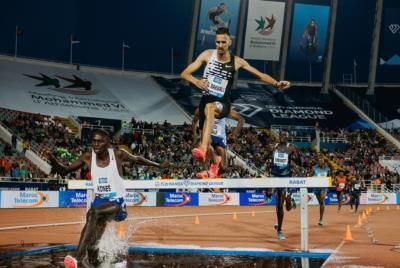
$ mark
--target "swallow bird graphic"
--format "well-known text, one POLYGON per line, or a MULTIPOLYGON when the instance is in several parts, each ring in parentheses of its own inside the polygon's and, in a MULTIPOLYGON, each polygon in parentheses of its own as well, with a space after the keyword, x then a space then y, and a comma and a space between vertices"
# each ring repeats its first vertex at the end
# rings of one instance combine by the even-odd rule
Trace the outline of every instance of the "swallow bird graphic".
POLYGON ((60 83, 58 79, 49 77, 50 76, 45 75, 41 73, 39 74, 42 76, 36 76, 27 74, 23 74, 26 76, 30 78, 35 79, 40 81, 42 82, 34 86, 37 86, 35 87, 50 86, 55 86, 53 87, 58 88, 60 87, 60 83))
POLYGON ((63 87, 66 88, 83 88, 88 91, 92 89, 92 87, 91 89, 92 84, 90 81, 86 80, 84 80, 74 75, 73 74, 74 79, 64 77, 60 76, 57 75, 57 77, 64 80, 72 83, 73 84, 63 87))

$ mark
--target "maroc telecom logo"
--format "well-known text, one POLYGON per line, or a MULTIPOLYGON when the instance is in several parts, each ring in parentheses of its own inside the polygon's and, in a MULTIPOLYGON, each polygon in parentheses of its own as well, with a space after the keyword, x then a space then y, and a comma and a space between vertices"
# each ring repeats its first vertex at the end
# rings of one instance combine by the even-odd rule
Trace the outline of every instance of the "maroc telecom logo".
POLYGON ((185 193, 181 193, 182 197, 182 201, 179 203, 173 204, 169 204, 166 206, 178 207, 183 206, 190 202, 191 199, 189 194, 185 193))
POLYGON ((15 208, 29 208, 42 207, 48 203, 49 202, 49 198, 48 195, 41 192, 35 192, 35 196, 23 197, 18 198, 18 203, 25 203, 22 205, 15 205, 15 208))
POLYGON ((40 81, 40 83, 35 85, 37 87, 47 87, 47 88, 58 92, 75 95, 94 95, 98 92, 92 88, 92 83, 88 80, 83 79, 75 75, 72 75, 72 78, 65 77, 57 75, 51 77, 42 73, 39 73, 40 76, 35 75, 23 74, 25 76, 40 81), (62 82, 66 84, 64 86, 62 82))
POLYGON ((387 195, 383 194, 376 194, 372 193, 371 196, 368 196, 368 203, 371 204, 383 204, 387 203, 388 197, 387 195))
POLYGON ((257 32, 261 35, 265 35, 264 36, 272 34, 274 32, 274 28, 276 21, 276 20, 273 14, 269 17, 265 16, 266 17, 261 16, 260 19, 255 19, 255 20, 257 24, 257 28, 254 30, 257 32))
POLYGON ((226 205, 231 199, 230 195, 226 193, 221 193, 219 194, 213 193, 210 201, 213 202, 214 199, 215 204, 213 205, 219 206, 226 205))
POLYGON ((135 192, 134 195, 133 202, 133 206, 140 206, 147 201, 147 200, 146 196, 142 193, 138 192, 135 192))

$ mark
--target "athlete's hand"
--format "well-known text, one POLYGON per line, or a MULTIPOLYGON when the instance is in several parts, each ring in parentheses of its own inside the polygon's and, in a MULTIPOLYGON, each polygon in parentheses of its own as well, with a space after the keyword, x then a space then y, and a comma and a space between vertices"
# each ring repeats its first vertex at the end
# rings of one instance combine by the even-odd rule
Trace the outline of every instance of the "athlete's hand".
POLYGON ((166 168, 170 167, 170 163, 168 161, 164 161, 164 162, 160 164, 160 168, 166 168))
POLYGON ((275 86, 279 89, 282 90, 288 89, 290 86, 290 82, 288 81, 283 80, 278 82, 277 82, 275 86))
POLYGON ((236 142, 237 135, 234 133, 230 133, 228 136, 228 143, 232 143, 236 142))
POLYGON ((196 86, 197 87, 203 91, 207 91, 208 89, 208 81, 205 79, 198 79, 195 84, 196 86))

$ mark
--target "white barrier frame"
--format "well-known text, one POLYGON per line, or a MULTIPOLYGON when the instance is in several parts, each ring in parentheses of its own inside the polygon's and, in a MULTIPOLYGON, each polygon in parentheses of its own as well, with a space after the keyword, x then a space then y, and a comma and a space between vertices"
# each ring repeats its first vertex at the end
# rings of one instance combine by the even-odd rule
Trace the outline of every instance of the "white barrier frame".
MULTIPOLYGON (((220 188, 300 188, 300 214, 301 250, 305 252, 309 251, 308 246, 308 188, 326 188, 332 186, 332 182, 330 177, 284 177, 280 178, 275 177, 271 178, 267 178, 255 179, 251 178, 245 179, 195 179, 171 180, 124 180, 125 189, 197 189, 220 188)), ((77 180, 68 180, 68 189, 76 189, 87 190, 87 209, 90 209, 91 199, 93 195, 93 185, 91 181, 77 180)))

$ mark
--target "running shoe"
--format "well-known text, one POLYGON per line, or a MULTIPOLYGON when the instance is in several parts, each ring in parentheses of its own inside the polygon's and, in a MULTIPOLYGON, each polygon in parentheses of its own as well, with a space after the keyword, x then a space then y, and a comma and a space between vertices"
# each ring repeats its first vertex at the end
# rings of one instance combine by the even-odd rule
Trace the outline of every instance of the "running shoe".
POLYGON ((73 257, 69 255, 67 255, 64 259, 64 266, 67 268, 77 268, 78 264, 77 260, 73 257))
POLYGON ((323 226, 323 220, 321 220, 323 219, 319 220, 318 224, 319 226, 323 226))
POLYGON ((289 211, 292 209, 292 202, 293 198, 292 200, 291 196, 286 196, 285 202, 286 210, 289 211))
POLYGON ((216 156, 216 163, 212 163, 210 166, 209 175, 210 173, 210 178, 216 178, 218 176, 219 166, 220 163, 222 159, 220 156, 216 156))
POLYGON ((205 170, 197 173, 196 172, 196 177, 200 179, 205 179, 209 178, 209 172, 205 170))
POLYGON ((279 240, 285 240, 285 237, 282 231, 278 231, 277 234, 278 241, 279 240))
POLYGON ((193 149, 192 152, 193 158, 194 158, 199 161, 204 162, 206 157, 206 153, 205 152, 201 146, 198 147, 193 149))

